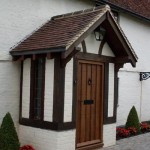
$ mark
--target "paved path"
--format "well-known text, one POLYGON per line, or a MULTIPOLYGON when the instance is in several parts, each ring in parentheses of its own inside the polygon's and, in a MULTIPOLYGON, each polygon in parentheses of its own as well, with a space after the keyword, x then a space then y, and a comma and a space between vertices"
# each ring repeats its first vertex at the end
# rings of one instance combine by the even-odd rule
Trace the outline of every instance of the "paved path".
POLYGON ((99 149, 102 150, 150 150, 150 133, 146 133, 146 134, 139 135, 137 136, 124 139, 117 141, 117 142, 116 146, 109 147, 107 148, 99 149))

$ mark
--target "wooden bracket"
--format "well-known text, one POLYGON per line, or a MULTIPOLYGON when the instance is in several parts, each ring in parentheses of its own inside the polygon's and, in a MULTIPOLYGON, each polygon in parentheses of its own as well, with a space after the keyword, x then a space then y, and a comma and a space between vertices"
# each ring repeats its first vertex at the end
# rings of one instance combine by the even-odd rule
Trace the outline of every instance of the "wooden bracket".
POLYGON ((61 62, 63 68, 64 67, 65 67, 68 62, 70 61, 73 56, 81 50, 81 48, 77 47, 75 47, 73 51, 65 58, 62 58, 61 60, 62 64, 61 62))
POLYGON ((102 55, 102 51, 105 43, 106 43, 106 35, 105 35, 102 41, 101 41, 98 54, 101 55, 102 55))
POLYGON ((118 73, 119 69, 122 68, 123 68, 124 64, 125 63, 118 63, 116 64, 115 65, 115 72, 118 73))
POLYGON ((87 50, 85 40, 84 40, 80 43, 82 44, 83 52, 83 53, 87 53, 87 50))

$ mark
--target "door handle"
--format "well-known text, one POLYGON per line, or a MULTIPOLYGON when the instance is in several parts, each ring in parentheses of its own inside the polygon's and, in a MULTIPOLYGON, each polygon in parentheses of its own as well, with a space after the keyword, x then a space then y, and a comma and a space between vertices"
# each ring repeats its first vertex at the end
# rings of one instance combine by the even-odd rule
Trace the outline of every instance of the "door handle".
POLYGON ((92 84, 92 80, 90 79, 88 79, 88 85, 91 85, 92 84))

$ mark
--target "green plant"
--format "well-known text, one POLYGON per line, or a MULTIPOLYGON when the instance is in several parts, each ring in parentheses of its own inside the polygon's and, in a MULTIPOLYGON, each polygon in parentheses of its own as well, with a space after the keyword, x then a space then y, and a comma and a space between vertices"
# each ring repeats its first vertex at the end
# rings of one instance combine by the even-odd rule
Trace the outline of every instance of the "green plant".
POLYGON ((0 133, 2 137, 3 138, 0 138, 0 150, 15 150, 19 150, 20 146, 19 140, 17 134, 12 118, 10 114, 11 113, 7 113, 3 119, 1 126, 0 133), (2 149, 1 148, 2 146, 4 148, 2 149))
POLYGON ((135 106, 133 106, 130 111, 129 113, 125 127, 127 129, 131 127, 133 127, 137 129, 137 133, 138 133, 142 132, 140 130, 140 124, 137 112, 135 106))

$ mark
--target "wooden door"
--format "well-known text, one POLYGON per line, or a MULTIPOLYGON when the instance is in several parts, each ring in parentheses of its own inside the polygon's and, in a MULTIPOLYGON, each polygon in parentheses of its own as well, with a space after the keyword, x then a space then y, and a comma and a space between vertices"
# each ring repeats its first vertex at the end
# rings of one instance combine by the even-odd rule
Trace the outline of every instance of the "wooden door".
POLYGON ((77 149, 82 150, 91 148, 95 146, 99 147, 102 146, 103 141, 102 139, 103 133, 102 129, 103 123, 103 96, 104 76, 104 67, 103 63, 88 61, 79 60, 78 65, 78 75, 77 96, 77 119, 76 144, 77 149))

